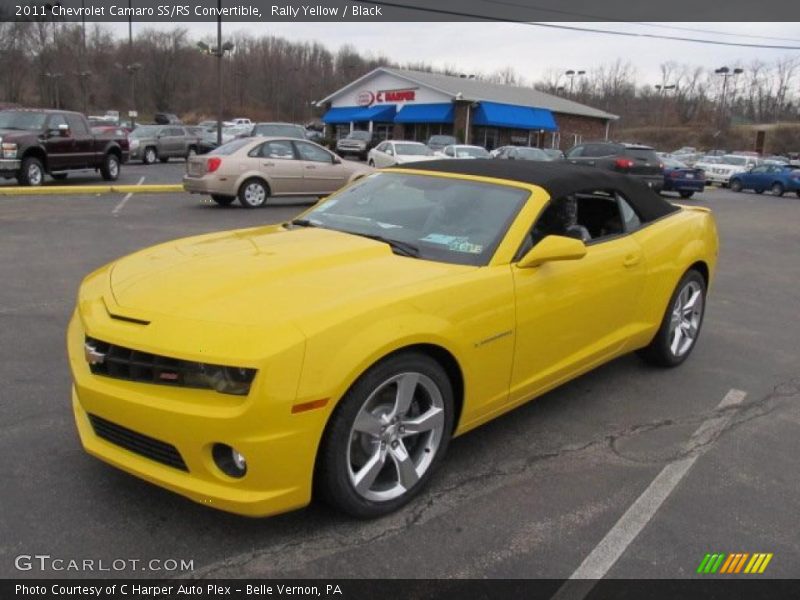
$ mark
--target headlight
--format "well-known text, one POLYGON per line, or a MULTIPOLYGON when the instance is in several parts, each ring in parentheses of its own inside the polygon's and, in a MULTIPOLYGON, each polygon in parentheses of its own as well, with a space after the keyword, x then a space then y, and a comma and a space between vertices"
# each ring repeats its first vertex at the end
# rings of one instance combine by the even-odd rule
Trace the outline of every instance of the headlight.
POLYGON ((17 158, 17 153, 18 147, 16 143, 2 143, 0 153, 4 158, 13 159, 17 158))
POLYGON ((193 377, 198 377, 209 387, 221 393, 240 395, 246 395, 249 393, 251 384, 257 371, 253 369, 195 363, 197 366, 197 372, 187 371, 186 376, 187 380, 193 377))

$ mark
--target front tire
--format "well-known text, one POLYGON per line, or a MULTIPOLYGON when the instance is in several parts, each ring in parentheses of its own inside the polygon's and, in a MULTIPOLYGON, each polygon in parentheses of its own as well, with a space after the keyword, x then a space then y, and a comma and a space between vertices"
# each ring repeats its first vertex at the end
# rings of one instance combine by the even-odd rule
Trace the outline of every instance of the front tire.
POLYGON ((37 157, 28 157, 23 159, 18 180, 21 185, 35 187, 41 186, 44 180, 44 168, 42 163, 37 157))
POLYGON ((454 401, 451 382, 440 364, 424 354, 408 352, 390 357, 376 364, 363 374, 342 399, 331 417, 320 448, 315 476, 316 489, 325 501, 346 513, 357 518, 374 518, 393 512, 411 500, 426 484, 445 455, 453 429, 454 401))
POLYGON ((142 160, 144 165, 151 165, 156 161, 158 157, 156 149, 152 147, 147 147, 144 152, 142 160))
POLYGON ((741 181, 737 179, 734 179, 730 184, 730 189, 735 192, 741 192, 743 188, 741 181))
POLYGON ((694 193, 693 191, 688 191, 684 190, 679 192, 681 198, 683 198, 687 199, 692 197, 694 193))
POLYGON ((704 315, 706 291, 706 281, 698 271, 691 269, 680 280, 671 298, 659 329, 655 336, 648 346, 638 351, 639 356, 649 363, 661 367, 676 367, 686 360, 693 349, 699 336, 704 315))
POLYGON ((103 179, 107 181, 115 181, 118 179, 120 170, 120 162, 118 157, 114 153, 110 153, 105 156, 102 164, 100 170, 103 179))
POLYGON ((780 183, 774 183, 771 188, 771 192, 774 196, 779 197, 783 196, 783 195, 785 191, 784 186, 780 183))
POLYGON ((265 205, 269 196, 269 189, 267 185, 263 180, 256 178, 252 178, 245 181, 242 185, 239 190, 238 196, 240 204, 245 208, 259 208, 265 205))

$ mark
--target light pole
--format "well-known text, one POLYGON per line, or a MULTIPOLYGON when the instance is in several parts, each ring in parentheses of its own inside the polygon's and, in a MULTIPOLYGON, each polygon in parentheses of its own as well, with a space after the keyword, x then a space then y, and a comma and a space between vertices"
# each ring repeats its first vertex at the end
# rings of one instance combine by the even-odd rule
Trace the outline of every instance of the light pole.
POLYGON ((211 47, 204 42, 198 42, 197 46, 202 52, 217 57, 217 144, 222 146, 223 99, 222 80, 222 60, 225 53, 231 51, 235 46, 230 42, 222 43, 222 0, 218 0, 217 42, 217 47, 211 47))
POLYGON ((666 92, 671 91, 675 91, 678 87, 674 84, 657 84, 653 87, 659 92, 660 98, 661 117, 660 122, 662 128, 664 127, 665 111, 665 102, 666 92))
POLYGON ((729 78, 738 76, 743 73, 743 69, 739 68, 730 69, 726 66, 725 66, 715 69, 714 73, 723 77, 723 85, 720 103, 719 116, 719 128, 720 130, 724 129, 725 123, 726 97, 727 87, 729 78))
POLYGON ((570 97, 573 94, 574 82, 575 77, 580 77, 585 75, 586 71, 584 70, 574 70, 570 69, 565 72, 565 76, 569 78, 570 82, 569 91, 570 97))
POLYGON ((63 73, 55 72, 49 72, 44 73, 47 78, 53 80, 55 88, 55 108, 60 110, 60 88, 59 79, 63 77, 63 73))

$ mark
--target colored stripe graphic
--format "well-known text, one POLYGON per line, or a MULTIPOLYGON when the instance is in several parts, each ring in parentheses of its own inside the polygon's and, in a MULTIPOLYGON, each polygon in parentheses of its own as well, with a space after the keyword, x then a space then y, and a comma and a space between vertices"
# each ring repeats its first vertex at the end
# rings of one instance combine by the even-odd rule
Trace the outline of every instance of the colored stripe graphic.
POLYGON ((763 573, 774 555, 771 553, 743 553, 706 553, 696 571, 697 573, 708 574, 759 574, 763 573))

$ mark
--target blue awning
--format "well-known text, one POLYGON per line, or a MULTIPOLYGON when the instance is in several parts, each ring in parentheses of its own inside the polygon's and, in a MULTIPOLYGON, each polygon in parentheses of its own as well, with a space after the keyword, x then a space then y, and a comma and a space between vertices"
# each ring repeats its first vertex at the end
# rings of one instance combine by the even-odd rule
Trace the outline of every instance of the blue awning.
POLYGON ((481 102, 479 106, 475 111, 472 124, 482 126, 490 126, 520 129, 543 130, 554 131, 558 129, 551 111, 544 109, 513 105, 490 102, 481 102))
POLYGON ((322 118, 323 122, 330 124, 336 124, 354 122, 365 122, 369 121, 380 122, 393 122, 396 111, 396 105, 381 105, 369 107, 342 107, 329 109, 322 118))
POLYGON ((453 123, 454 119, 454 109, 452 103, 435 103, 433 104, 407 104, 399 111, 394 119, 396 123, 453 123))

